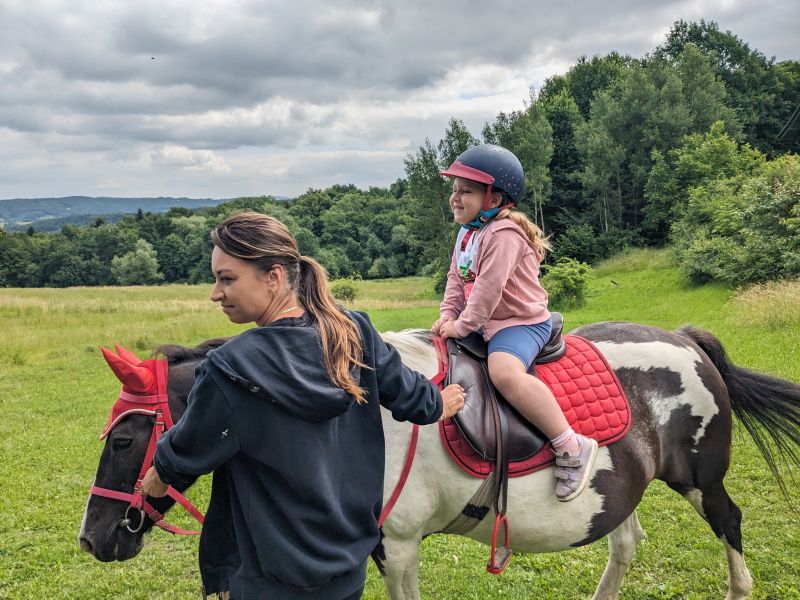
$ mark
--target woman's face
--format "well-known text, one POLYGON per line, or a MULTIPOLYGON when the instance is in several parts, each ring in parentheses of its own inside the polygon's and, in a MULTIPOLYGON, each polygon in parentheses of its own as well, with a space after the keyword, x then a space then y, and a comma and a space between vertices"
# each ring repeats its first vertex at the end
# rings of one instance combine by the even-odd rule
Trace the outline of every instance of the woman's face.
POLYGON ((229 255, 218 247, 214 247, 211 260, 211 266, 215 279, 215 284, 210 297, 213 302, 219 302, 223 311, 233 323, 241 324, 259 321, 267 310, 274 295, 272 290, 275 286, 271 278, 272 271, 266 273, 258 269, 254 264, 229 255))
POLYGON ((484 197, 486 188, 480 183, 470 180, 457 177, 453 180, 452 192, 449 200, 451 209, 453 212, 455 222, 461 224, 468 224, 477 218, 483 205, 484 197))

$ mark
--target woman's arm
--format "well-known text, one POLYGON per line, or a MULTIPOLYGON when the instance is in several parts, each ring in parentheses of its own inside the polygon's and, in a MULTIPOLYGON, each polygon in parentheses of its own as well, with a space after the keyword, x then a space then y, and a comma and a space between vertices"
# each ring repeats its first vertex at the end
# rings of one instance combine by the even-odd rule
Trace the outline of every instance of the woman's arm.
POLYGON ((223 464, 239 450, 239 439, 233 413, 226 398, 208 371, 205 361, 196 368, 197 379, 189 397, 187 410, 175 426, 163 434, 159 439, 153 459, 153 466, 159 478, 163 483, 171 485, 188 482, 200 475, 209 473, 223 464))

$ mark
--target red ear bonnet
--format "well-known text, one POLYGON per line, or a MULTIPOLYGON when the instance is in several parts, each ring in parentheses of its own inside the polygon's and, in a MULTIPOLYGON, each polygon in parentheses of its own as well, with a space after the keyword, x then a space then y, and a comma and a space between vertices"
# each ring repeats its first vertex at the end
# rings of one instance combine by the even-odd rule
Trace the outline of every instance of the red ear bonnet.
POLYGON ((115 348, 118 355, 125 360, 130 363, 134 365, 138 365, 142 362, 140 358, 136 355, 118 344, 115 344, 115 348))
POLYGON ((104 357, 112 370, 123 385, 123 389, 127 390, 134 393, 148 393, 153 387, 155 380, 153 373, 144 366, 140 366, 141 361, 131 353, 126 351, 124 355, 118 356, 104 347, 100 347, 104 357), (132 359, 137 361, 135 364, 124 358, 129 355, 134 357, 132 359))

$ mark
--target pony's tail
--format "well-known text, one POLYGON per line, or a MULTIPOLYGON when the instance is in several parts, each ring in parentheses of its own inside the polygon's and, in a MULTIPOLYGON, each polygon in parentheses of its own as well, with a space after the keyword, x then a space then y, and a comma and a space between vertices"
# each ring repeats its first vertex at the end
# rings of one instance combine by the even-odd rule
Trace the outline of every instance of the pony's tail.
POLYGON ((784 496, 791 501, 786 485, 778 469, 778 461, 787 466, 800 467, 800 386, 792 382, 737 366, 729 360, 720 341, 709 332, 693 327, 683 327, 678 332, 695 342, 711 360, 721 375, 727 387, 733 411, 748 431, 776 479, 784 496))

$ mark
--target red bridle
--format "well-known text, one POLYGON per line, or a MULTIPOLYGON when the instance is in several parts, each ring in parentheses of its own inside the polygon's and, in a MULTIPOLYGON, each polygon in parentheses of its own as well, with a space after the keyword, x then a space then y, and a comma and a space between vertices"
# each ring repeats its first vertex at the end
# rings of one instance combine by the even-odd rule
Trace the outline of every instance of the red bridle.
MULTIPOLYGON (((151 467, 157 441, 161 434, 174 425, 169 408, 167 390, 168 364, 166 360, 149 360, 140 363, 137 368, 148 368, 155 377, 156 394, 150 395, 133 394, 122 390, 113 410, 109 423, 99 438, 104 439, 122 419, 130 414, 142 414, 155 416, 155 420, 144 460, 132 494, 125 492, 103 488, 93 485, 90 489, 90 494, 130 503, 122 523, 130 532, 137 533, 143 528, 146 514, 158 527, 175 534, 198 534, 198 531, 185 530, 165 522, 163 515, 141 496, 142 481, 147 471, 151 467), (130 510, 139 511, 139 522, 135 528, 131 528, 130 510)), ((202 525, 205 519, 198 509, 178 491, 169 485, 167 494, 188 511, 202 525)), ((126 358, 122 351, 118 349, 121 357, 126 358)))

